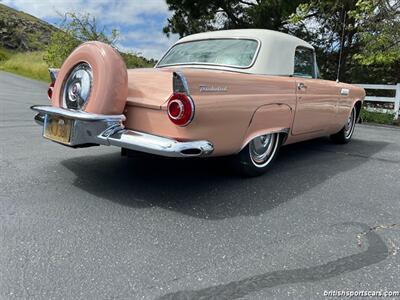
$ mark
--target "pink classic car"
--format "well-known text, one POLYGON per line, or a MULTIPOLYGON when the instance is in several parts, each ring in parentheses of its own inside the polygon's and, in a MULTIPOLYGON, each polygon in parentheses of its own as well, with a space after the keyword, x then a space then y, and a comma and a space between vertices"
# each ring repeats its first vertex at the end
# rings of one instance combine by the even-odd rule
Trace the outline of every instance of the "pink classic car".
POLYGON ((99 42, 87 42, 75 49, 59 70, 51 70, 52 83, 49 89, 50 106, 32 106, 33 110, 38 112, 35 119, 43 128, 43 137, 71 147, 85 147, 93 145, 114 145, 122 148, 124 153, 132 150, 170 157, 189 157, 232 156, 232 162, 245 175, 254 176, 264 173, 270 166, 282 145, 329 135, 336 143, 346 143, 351 139, 365 93, 363 89, 351 85, 320 79, 314 48, 309 43, 289 35, 268 30, 256 30, 247 29, 209 32, 191 35, 183 38, 173 45, 152 69, 127 69, 121 57, 115 49, 99 42))

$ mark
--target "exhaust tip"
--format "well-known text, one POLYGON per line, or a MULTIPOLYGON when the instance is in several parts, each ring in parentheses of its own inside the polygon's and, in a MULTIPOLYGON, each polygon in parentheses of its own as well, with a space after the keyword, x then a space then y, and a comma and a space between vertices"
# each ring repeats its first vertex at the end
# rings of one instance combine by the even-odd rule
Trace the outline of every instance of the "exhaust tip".
POLYGON ((207 142, 206 144, 202 143, 204 144, 199 145, 196 147, 184 149, 180 151, 180 154, 183 156, 204 156, 208 155, 212 153, 214 149, 213 145, 211 143, 207 142))
POLYGON ((44 122, 45 116, 39 113, 37 114, 36 114, 34 118, 35 122, 39 125, 44 125, 44 122))
POLYGON ((183 155, 186 156, 197 156, 201 155, 203 151, 200 149, 194 148, 190 148, 192 149, 185 149, 179 152, 183 155))

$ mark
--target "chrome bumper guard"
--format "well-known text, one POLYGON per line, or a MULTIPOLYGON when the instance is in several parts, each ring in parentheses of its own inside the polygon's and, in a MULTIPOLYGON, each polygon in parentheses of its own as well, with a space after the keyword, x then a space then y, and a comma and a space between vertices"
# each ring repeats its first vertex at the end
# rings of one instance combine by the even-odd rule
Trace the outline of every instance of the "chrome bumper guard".
POLYGON ((176 140, 136 131, 125 129, 123 123, 125 120, 125 115, 105 115, 95 114, 49 106, 32 106, 31 109, 38 112, 34 119, 40 125, 44 126, 46 119, 50 116, 56 116, 68 119, 73 121, 73 125, 69 143, 64 145, 75 147, 85 147, 89 145, 112 145, 132 150, 170 157, 197 157, 206 156, 212 153, 214 149, 212 144, 206 140, 181 142, 176 140))

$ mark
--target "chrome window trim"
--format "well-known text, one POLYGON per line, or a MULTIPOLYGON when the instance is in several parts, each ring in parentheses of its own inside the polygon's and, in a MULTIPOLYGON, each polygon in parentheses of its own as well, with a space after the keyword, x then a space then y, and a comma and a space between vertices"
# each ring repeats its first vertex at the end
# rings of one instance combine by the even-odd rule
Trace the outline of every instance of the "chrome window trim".
POLYGON ((190 40, 191 41, 178 42, 171 46, 153 68, 161 68, 173 66, 181 66, 190 65, 197 66, 195 65, 206 66, 214 66, 227 67, 237 69, 247 69, 251 68, 254 64, 258 56, 262 43, 260 39, 251 37, 223 37, 219 38, 209 38, 190 40), (257 47, 252 60, 248 66, 239 66, 224 64, 201 63, 187 62, 189 63, 180 63, 159 65, 162 60, 167 56, 174 47, 181 44, 201 41, 205 41, 208 40, 249 40, 257 42, 257 47))
POLYGON ((313 49, 314 57, 314 67, 315 75, 315 79, 322 79, 321 77, 320 70, 318 65, 316 53, 315 49, 313 49))

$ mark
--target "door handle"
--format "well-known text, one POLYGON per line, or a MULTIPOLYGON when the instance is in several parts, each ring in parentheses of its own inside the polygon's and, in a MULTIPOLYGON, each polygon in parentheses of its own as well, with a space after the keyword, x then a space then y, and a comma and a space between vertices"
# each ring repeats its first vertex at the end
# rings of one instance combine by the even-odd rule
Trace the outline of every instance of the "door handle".
POLYGON ((298 83, 297 86, 298 90, 304 90, 308 87, 303 83, 298 83))

